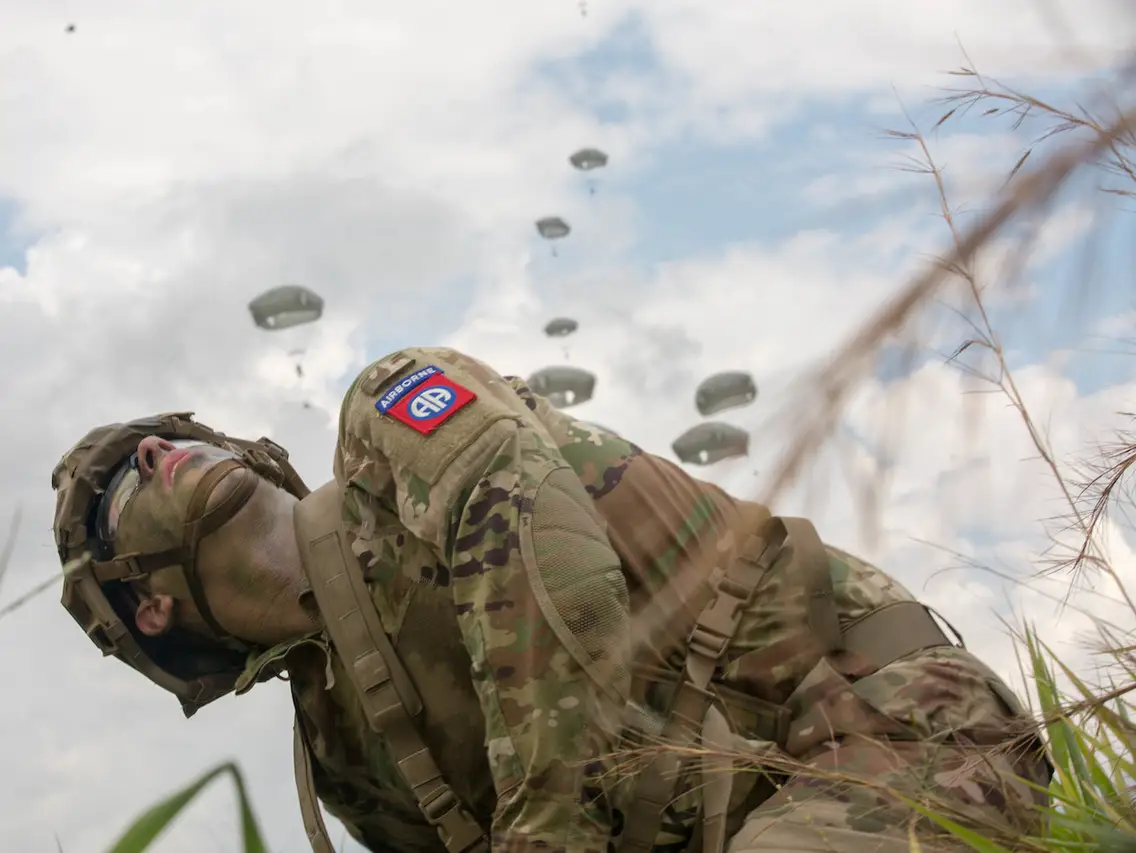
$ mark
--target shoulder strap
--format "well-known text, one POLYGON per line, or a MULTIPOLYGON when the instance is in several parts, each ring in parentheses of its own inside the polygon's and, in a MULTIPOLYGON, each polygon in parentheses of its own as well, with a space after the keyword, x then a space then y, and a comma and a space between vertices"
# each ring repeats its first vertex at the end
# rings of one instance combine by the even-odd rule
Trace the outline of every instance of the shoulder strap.
POLYGON ((298 710, 294 720, 294 770, 303 823, 313 853, 335 853, 319 806, 316 792, 310 751, 303 730, 298 710))
POLYGON ((382 626, 358 564, 342 528, 342 489, 334 479, 297 503, 295 511, 296 532, 304 568, 327 631, 357 691, 370 726, 383 737, 428 822, 436 828, 448 853, 465 853, 476 847, 489 848, 483 831, 442 776, 413 719, 422 711, 421 699, 382 626))

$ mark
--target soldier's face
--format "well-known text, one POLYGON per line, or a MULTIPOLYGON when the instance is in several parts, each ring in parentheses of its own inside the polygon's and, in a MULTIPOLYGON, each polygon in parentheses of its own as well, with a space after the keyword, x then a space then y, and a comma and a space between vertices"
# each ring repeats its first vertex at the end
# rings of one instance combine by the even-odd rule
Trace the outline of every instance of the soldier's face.
MULTIPOLYGON (((116 553, 158 551, 181 544, 185 524, 196 488, 205 472, 220 461, 235 458, 232 452, 201 442, 173 442, 155 437, 148 437, 139 442, 136 455, 116 477, 103 503, 99 518, 100 536, 113 544, 116 553)), ((222 480, 215 490, 211 504, 223 496, 232 485, 222 480)))
MULTIPOLYGON (((282 516, 291 521, 295 497, 247 469, 238 469, 221 479, 209 493, 205 513, 226 500, 238 484, 253 476, 255 488, 236 514, 198 541, 192 573, 202 585, 211 612, 225 629, 241 637, 259 630, 264 636, 262 589, 278 589, 281 565, 261 558, 274 535, 289 539, 294 549, 294 536, 288 523, 275 523, 282 516)), ((207 444, 171 442, 149 437, 139 443, 135 461, 116 476, 105 497, 99 519, 100 536, 113 543, 115 554, 160 552, 182 545, 191 507, 203 477, 218 463, 236 458, 235 454, 207 444)), ((159 570, 150 575, 134 616, 138 630, 149 636, 159 636, 177 625, 208 638, 215 636, 185 589, 184 573, 159 570)), ((312 619, 296 604, 295 623, 305 628, 312 619)), ((278 633, 295 631, 288 617, 271 629, 278 633)))

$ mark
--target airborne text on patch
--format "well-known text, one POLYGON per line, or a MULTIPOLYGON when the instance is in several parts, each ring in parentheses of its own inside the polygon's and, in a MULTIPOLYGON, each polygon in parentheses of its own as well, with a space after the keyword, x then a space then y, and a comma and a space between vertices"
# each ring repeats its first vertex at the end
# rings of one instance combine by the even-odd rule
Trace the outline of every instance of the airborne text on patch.
POLYGON ((383 394, 375 404, 376 408, 383 414, 387 414, 392 407, 407 393, 431 377, 440 375, 444 372, 435 365, 427 365, 405 377, 383 394))

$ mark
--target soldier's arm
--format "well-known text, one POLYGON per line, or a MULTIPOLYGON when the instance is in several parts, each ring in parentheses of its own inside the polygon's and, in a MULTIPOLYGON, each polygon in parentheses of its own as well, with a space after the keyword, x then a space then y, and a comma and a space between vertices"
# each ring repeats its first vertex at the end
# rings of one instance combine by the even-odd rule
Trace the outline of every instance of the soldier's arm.
POLYGON ((495 370, 452 349, 407 349, 378 363, 360 376, 345 400, 340 422, 340 454, 357 457, 339 469, 350 487, 363 488, 394 506, 408 529, 431 546, 449 571, 454 603, 486 721, 488 752, 498 799, 493 824, 493 850, 605 853, 611 834, 611 808, 602 791, 599 759, 610 756, 615 743, 609 710, 622 707, 628 693, 628 594, 619 563, 589 496, 532 413, 495 370), (398 395, 430 366, 442 369, 444 379, 433 377, 398 395), (416 390, 446 388, 421 398, 426 402, 408 410, 416 390), (428 423, 432 411, 436 428, 429 436, 408 425, 428 423))

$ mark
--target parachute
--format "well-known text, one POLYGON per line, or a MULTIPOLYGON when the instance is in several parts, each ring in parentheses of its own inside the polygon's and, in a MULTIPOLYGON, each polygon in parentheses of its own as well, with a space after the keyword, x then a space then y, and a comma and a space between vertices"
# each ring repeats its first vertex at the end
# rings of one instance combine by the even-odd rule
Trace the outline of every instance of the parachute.
POLYGON ((560 239, 571 233, 571 228, 566 221, 559 217, 547 217, 536 221, 535 224, 539 234, 544 238, 550 240, 560 239))
POLYGON ((688 464, 709 465, 727 459, 749 456, 749 434, 738 427, 723 422, 705 422, 691 428, 672 443, 672 450, 681 461, 688 464))
MULTIPOLYGON (((564 238, 571 233, 571 228, 566 221, 559 217, 546 217, 536 221, 535 225, 540 236, 546 240, 553 241, 564 238)), ((555 258, 556 255, 555 244, 552 248, 552 253, 555 258)))
MULTIPOLYGON (((298 285, 285 285, 265 291, 250 302, 248 307, 257 326, 268 331, 282 331, 314 322, 322 317, 324 300, 313 291, 298 285)), ((289 350, 288 356, 295 359, 294 370, 297 378, 304 379, 302 360, 306 350, 302 347, 289 350)))
POLYGON ((593 148, 583 148, 573 153, 569 158, 570 164, 575 168, 582 171, 589 171, 600 168, 606 165, 608 161, 608 155, 599 149, 593 148))
POLYGON ((597 377, 587 371, 578 368, 563 366, 550 366, 537 371, 526 380, 529 387, 533 392, 547 398, 555 408, 565 408, 586 402, 593 397, 597 377))
POLYGON ((322 316, 324 301, 318 294, 299 285, 285 285, 263 292, 247 305, 257 327, 271 331, 281 330, 316 321, 322 316))
POLYGON ((578 328, 578 322, 571 318, 560 317, 562 318, 555 318, 548 323, 544 329, 545 334, 550 337, 565 337, 575 332, 578 328))
POLYGON ((749 405, 757 398, 757 387, 751 375, 742 371, 725 371, 713 375, 704 380, 697 388, 695 396, 696 407, 701 415, 706 417, 728 409, 749 405))
MULTIPOLYGON (((585 173, 589 173, 593 171, 604 167, 608 162, 608 154, 596 148, 582 148, 571 155, 568 159, 573 168, 585 173)), ((594 196, 596 189, 594 180, 589 178, 588 182, 589 194, 594 196)))

